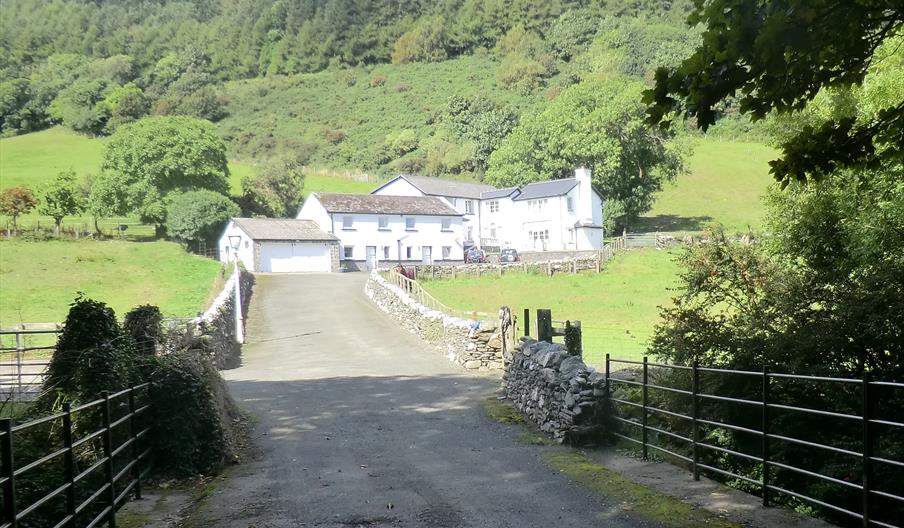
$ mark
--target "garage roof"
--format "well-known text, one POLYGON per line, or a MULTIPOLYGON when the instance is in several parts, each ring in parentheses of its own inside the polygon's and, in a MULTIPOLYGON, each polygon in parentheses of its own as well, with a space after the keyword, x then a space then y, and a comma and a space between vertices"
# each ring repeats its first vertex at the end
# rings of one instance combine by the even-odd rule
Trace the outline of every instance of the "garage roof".
POLYGON ((314 241, 328 241, 339 240, 335 236, 320 229, 315 222, 309 220, 274 218, 233 218, 234 223, 249 235, 254 240, 314 241))
POLYGON ((328 212, 333 213, 359 213, 382 214, 417 215, 448 216, 463 216, 442 199, 430 196, 359 195, 353 194, 327 193, 313 193, 328 212))

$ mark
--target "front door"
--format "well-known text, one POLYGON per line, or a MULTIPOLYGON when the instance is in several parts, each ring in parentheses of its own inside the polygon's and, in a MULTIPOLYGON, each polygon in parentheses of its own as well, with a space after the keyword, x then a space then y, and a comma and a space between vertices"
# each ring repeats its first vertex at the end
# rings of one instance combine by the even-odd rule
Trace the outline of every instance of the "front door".
POLYGON ((367 270, 372 270, 377 267, 376 246, 366 246, 366 264, 367 270))
POLYGON ((432 246, 422 246, 422 264, 432 264, 432 246))

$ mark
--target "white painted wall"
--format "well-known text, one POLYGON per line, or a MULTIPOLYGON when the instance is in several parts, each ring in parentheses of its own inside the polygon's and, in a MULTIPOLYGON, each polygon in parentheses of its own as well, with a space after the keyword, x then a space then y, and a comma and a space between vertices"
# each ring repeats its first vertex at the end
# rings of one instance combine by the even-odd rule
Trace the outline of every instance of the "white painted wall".
POLYGON ((229 236, 234 235, 239 235, 242 237, 238 253, 239 259, 246 269, 250 271, 259 271, 254 268, 254 240, 231 220, 218 242, 220 261, 226 263, 232 263, 234 259, 233 251, 230 245, 229 236))
POLYGON ((403 178, 396 178, 381 188, 371 193, 377 195, 404 196, 425 196, 419 189, 403 178))
POLYGON ((419 189, 403 178, 397 178, 371 194, 381 195, 402 196, 433 196, 444 200, 457 211, 463 215, 463 220, 465 228, 462 234, 467 236, 467 227, 471 227, 473 241, 477 243, 481 233, 480 200, 469 198, 450 196, 428 195, 423 193, 419 189), (472 206, 472 212, 468 214, 467 202, 471 202, 472 206))

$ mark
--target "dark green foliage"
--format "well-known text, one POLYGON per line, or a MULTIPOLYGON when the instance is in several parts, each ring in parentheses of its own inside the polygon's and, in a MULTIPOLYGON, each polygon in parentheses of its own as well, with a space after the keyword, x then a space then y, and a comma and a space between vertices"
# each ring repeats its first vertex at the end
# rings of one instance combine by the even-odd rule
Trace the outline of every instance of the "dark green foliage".
MULTIPOLYGON (((771 112, 788 113, 803 110, 823 88, 842 88, 862 84, 883 41, 894 37, 904 24, 904 10, 897 1, 849 0, 779 0, 768 2, 753 0, 719 0, 697 3, 688 22, 705 26, 702 45, 676 68, 657 70, 656 86, 645 94, 651 122, 667 125, 675 114, 691 117, 705 130, 717 120, 716 104, 733 95, 740 94, 740 111, 758 120, 771 112)), ((846 118, 829 120, 817 128, 806 127, 796 136, 783 144, 783 158, 772 163, 772 172, 779 181, 817 179, 843 168, 875 168, 881 160, 900 162, 904 157, 904 102, 900 93, 865 123, 846 118)))
POLYGON ((192 350, 168 353, 161 357, 151 376, 149 394, 151 405, 150 418, 154 426, 150 435, 150 441, 155 447, 155 467, 166 474, 178 476, 192 476, 214 472, 237 456, 236 422, 242 418, 222 378, 210 361, 192 350))
POLYGON ((128 312, 123 320, 123 330, 130 337, 137 352, 142 355, 152 357, 156 354, 158 345, 162 344, 164 337, 162 324, 163 316, 159 308, 153 305, 141 305, 128 312))
POLYGON ((490 154, 497 149, 501 141, 513 129, 517 122, 517 115, 510 110, 483 96, 464 97, 454 96, 449 100, 447 109, 441 120, 458 138, 473 142, 474 146, 473 158, 481 171, 485 170, 490 154))
POLYGON ((45 395, 38 406, 49 410, 58 400, 84 402, 95 400, 103 391, 115 392, 138 382, 131 340, 122 330, 112 309, 103 303, 79 296, 70 306, 63 331, 60 335, 50 362, 44 384, 45 395))
POLYGON ((226 195, 229 191, 227 163, 224 144, 211 123, 189 117, 170 116, 166 117, 149 117, 117 129, 107 144, 102 164, 102 174, 92 183, 91 198, 92 210, 103 210, 105 214, 122 215, 136 214, 142 221, 162 226, 166 217, 165 197, 170 192, 205 189, 226 195))
POLYGON ((303 199, 304 178, 302 162, 296 159, 288 158, 281 158, 269 162, 255 174, 243 178, 242 183, 243 194, 241 201, 243 213, 248 216, 287 217, 294 217, 303 199))
POLYGON ((418 62, 433 62, 447 59, 447 53, 446 49, 447 43, 444 20, 440 17, 421 20, 412 30, 403 34, 395 43, 391 57, 393 63, 418 62))
POLYGON ((228 220, 241 214, 240 208, 229 198, 221 194, 207 190, 196 190, 178 194, 170 198, 166 211, 166 227, 168 235, 174 238, 185 241, 203 241, 212 242, 218 238, 228 220))

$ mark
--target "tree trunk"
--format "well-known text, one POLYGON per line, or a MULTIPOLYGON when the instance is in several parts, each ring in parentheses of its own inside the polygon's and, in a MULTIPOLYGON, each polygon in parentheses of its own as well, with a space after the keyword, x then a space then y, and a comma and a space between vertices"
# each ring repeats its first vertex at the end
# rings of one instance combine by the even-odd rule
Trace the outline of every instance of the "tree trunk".
POLYGON ((17 236, 17 215, 12 215, 12 236, 15 237, 17 236))
POLYGON ((159 225, 155 225, 155 237, 159 239, 165 237, 166 233, 165 225, 157 224, 159 225))
POLYGON ((93 216, 93 221, 95 232, 99 239, 102 235, 98 222, 98 218, 97 216, 93 216))
POLYGON ((61 223, 63 219, 61 218, 55 218, 55 224, 54 228, 55 236, 59 238, 61 231, 61 223))

